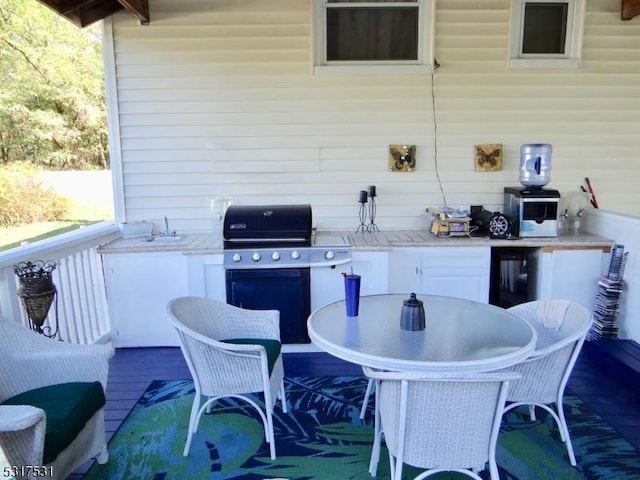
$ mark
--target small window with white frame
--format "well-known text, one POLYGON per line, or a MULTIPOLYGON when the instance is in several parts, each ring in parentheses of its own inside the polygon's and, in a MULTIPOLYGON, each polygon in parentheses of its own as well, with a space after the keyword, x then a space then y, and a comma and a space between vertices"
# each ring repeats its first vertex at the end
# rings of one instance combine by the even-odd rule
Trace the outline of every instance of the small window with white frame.
POLYGON ((314 60, 316 74, 414 74, 433 73, 433 29, 435 0, 314 0, 314 60))
POLYGON ((511 11, 510 68, 578 68, 580 65, 585 4, 585 0, 512 0, 511 11))

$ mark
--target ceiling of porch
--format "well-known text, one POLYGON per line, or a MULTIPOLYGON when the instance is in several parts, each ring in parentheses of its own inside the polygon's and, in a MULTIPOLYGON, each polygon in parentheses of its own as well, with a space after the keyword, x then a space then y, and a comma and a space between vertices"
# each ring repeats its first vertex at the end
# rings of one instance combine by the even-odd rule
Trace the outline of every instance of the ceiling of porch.
POLYGON ((79 27, 85 27, 93 23, 108 17, 121 10, 125 9, 138 18, 141 24, 148 24, 150 20, 149 15, 149 11, 148 0, 36 0, 45 5, 66 18, 79 27))
MULTIPOLYGON (((150 21, 148 0, 37 0, 68 19, 79 27, 85 27, 97 21, 104 19, 121 10, 125 9, 138 18, 141 24, 148 24, 150 21)), ((621 20, 630 20, 640 14, 640 0, 621 0, 621 20)))

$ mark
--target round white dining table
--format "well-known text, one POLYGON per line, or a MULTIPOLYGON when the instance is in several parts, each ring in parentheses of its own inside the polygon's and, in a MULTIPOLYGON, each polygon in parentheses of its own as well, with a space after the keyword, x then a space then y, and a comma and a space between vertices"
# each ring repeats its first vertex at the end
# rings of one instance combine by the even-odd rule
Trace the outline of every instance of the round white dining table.
POLYGON ((487 304, 458 298, 428 295, 416 295, 423 303, 425 310, 426 326, 424 330, 410 331, 401 328, 400 321, 403 303, 410 295, 384 294, 359 297, 359 316, 352 317, 346 316, 346 306, 343 300, 329 304, 312 312, 307 322, 309 336, 315 345, 334 356, 350 362, 379 369, 395 371, 464 372, 492 371, 516 364, 528 357, 535 347, 537 336, 533 328, 524 320, 505 309, 487 304))

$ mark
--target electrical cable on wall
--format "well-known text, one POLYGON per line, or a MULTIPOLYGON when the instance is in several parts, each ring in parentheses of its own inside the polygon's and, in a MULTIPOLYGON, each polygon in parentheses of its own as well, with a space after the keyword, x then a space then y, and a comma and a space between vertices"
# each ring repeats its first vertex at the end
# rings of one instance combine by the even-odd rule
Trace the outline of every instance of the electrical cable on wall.
POLYGON ((435 81, 435 70, 440 66, 434 58, 434 73, 431 74, 431 86, 432 108, 433 115, 434 135, 434 160, 435 170, 436 176, 443 200, 443 206, 447 207, 447 202, 446 197, 443 186, 440 176, 439 172, 438 157, 438 140, 437 120, 435 98, 434 79, 435 81))

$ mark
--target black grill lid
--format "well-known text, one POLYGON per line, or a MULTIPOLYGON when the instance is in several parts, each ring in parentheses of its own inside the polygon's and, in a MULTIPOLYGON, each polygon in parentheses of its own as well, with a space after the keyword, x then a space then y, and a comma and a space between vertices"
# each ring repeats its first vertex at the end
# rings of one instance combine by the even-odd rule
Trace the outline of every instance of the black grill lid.
POLYGON ((299 205, 279 205, 257 206, 233 205, 228 208, 225 215, 223 228, 224 242, 225 247, 251 243, 260 244, 279 242, 283 244, 295 243, 301 245, 311 245, 312 217, 311 206, 307 204, 299 205))

